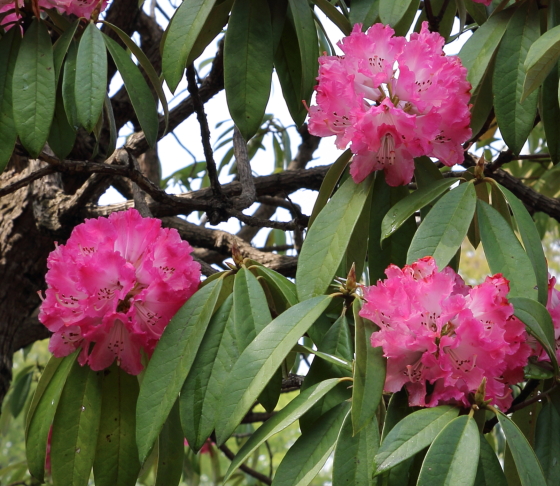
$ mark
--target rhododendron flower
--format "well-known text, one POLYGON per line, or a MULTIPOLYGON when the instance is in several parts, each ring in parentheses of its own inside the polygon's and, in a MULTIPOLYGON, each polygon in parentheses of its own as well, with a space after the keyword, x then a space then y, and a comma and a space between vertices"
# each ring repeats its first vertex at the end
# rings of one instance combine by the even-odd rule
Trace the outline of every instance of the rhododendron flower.
MULTIPOLYGON (((42 9, 56 9, 60 14, 75 15, 78 17, 83 17, 89 20, 96 7, 102 12, 106 7, 109 0, 38 0, 38 6, 42 9)), ((0 21, 0 25, 4 25, 9 29, 20 17, 16 12, 9 14, 0 21)), ((15 9, 16 2, 12 0, 0 0, 0 14, 9 10, 15 9)), ((17 0, 17 5, 18 9, 23 9, 24 5, 24 0, 17 0)))
MULTIPOLYGON (((555 342, 555 352, 557 360, 560 361, 560 292, 555 287, 557 279, 549 274, 548 289, 548 298, 546 307, 550 314, 552 321, 554 330, 555 342)), ((551 361, 547 353, 539 342, 532 336, 528 339, 534 350, 534 354, 538 361, 551 361)))
POLYGON ((443 52, 444 38, 437 33, 429 33, 427 22, 423 22, 421 33, 413 33, 408 41, 403 37, 394 37, 394 29, 382 24, 375 24, 364 34, 360 24, 356 24, 350 36, 344 38, 339 44, 345 56, 322 56, 319 60, 320 65, 315 106, 309 107, 309 132, 318 136, 336 135, 336 146, 343 150, 351 141, 351 150, 354 155, 350 171, 355 182, 361 182, 373 171, 384 170, 388 184, 394 186, 408 184, 412 179, 414 167, 413 158, 423 155, 436 157, 449 167, 463 161, 463 144, 471 136, 469 103, 471 86, 466 80, 467 71, 458 57, 445 56, 443 52))
POLYGON ((382 348, 387 361, 386 392, 398 392, 404 385, 408 392, 410 406, 434 406, 445 402, 470 407, 470 395, 475 393, 483 379, 487 379, 485 398, 505 410, 512 404, 511 390, 508 385, 523 381, 523 369, 531 353, 523 323, 513 316, 513 308, 506 298, 510 283, 500 274, 489 277, 480 285, 469 287, 449 266, 438 272, 434 258, 427 257, 401 269, 391 264, 386 271, 387 279, 365 289, 365 304, 360 314, 379 326, 381 330, 372 334, 371 344, 382 348))
POLYGON ((65 245, 60 245, 48 256, 46 280, 48 287, 38 318, 53 333, 48 348, 57 357, 65 356, 80 348, 79 362, 83 365, 87 363, 95 371, 109 367, 115 360, 128 373, 137 374, 142 370, 141 348, 150 356, 170 319, 197 289, 200 281, 200 265, 193 261, 191 245, 182 240, 175 229, 161 228, 161 221, 153 218, 142 218, 135 209, 114 213, 107 218, 90 219, 76 227, 65 245))

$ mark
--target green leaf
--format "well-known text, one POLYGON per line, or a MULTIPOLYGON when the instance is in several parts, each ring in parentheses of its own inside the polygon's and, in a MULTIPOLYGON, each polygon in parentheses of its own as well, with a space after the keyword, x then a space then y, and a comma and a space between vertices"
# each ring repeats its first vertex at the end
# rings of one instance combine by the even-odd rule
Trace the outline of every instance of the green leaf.
POLYGON ((357 185, 350 177, 346 180, 317 217, 312 228, 308 232, 301 251, 296 276, 296 284, 298 292, 298 296, 301 301, 324 293, 332 281, 343 257, 353 231, 362 212, 374 180, 371 175, 363 182, 357 185))
POLYGON ((108 124, 109 136, 109 141, 106 148, 106 152, 105 156, 108 157, 113 154, 116 149, 116 144, 118 136, 116 124, 112 107, 111 101, 107 93, 104 102, 104 113, 108 124))
POLYGON ((406 262, 406 257, 410 243, 417 229, 415 219, 411 218, 403 224, 401 228, 383 242, 383 247, 380 243, 381 235, 381 222, 391 207, 404 198, 408 197, 410 193, 406 187, 391 187, 386 184, 384 174, 380 170, 375 177, 370 213, 370 225, 368 247, 369 278, 372 283, 384 277, 385 269, 392 263, 398 266, 403 266, 406 262))
MULTIPOLYGON (((302 65, 299 42, 295 29, 292 16, 288 8, 288 14, 284 22, 278 45, 274 53, 274 66, 279 79, 283 95, 291 116, 297 126, 302 125, 307 115, 305 107, 301 101, 302 97, 301 93, 302 87, 302 65)), ((273 28, 275 26, 273 17, 273 28)))
POLYGON ((33 158, 37 157, 42 150, 48 136, 54 112, 56 95, 52 45, 47 28, 43 22, 34 20, 26 32, 20 47, 13 74, 13 79, 20 81, 12 85, 13 119, 20 141, 33 158))
POLYGON ((229 318, 231 322, 231 327, 233 332, 233 318, 232 314, 233 302, 233 297, 231 293, 212 318, 192 366, 181 390, 180 399, 181 422, 185 437, 194 451, 198 451, 204 444, 214 429, 216 417, 221 404, 220 400, 222 390, 232 365, 238 357, 235 334, 224 333, 229 318), (236 347, 233 358, 228 354, 226 359, 223 353, 232 347, 236 347))
POLYGON ((516 155, 520 153, 534 125, 537 108, 538 92, 534 92, 521 103, 525 73, 523 65, 529 49, 532 43, 540 37, 540 24, 537 5, 532 2, 525 2, 515 12, 510 21, 497 52, 493 84, 494 101, 495 111, 499 127, 504 140, 516 155))
POLYGON ((250 271, 245 268, 241 268, 235 276, 233 292, 233 313, 235 332, 237 339, 237 346, 240 354, 254 339, 272 320, 264 291, 254 275, 250 271))
POLYGON ((177 486, 180 482, 183 470, 184 448, 184 439, 180 423, 179 403, 176 400, 158 438, 158 459, 155 486, 177 486))
POLYGON ((318 215, 325 206, 335 190, 337 184, 349 163, 352 156, 352 152, 348 149, 341 155, 337 159, 328 170, 322 183, 309 220, 308 229, 309 229, 318 215))
POLYGON ((430 447, 422 465, 418 482, 418 486, 436 486, 440 485, 473 486, 477 471, 480 448, 480 437, 475 420, 471 416, 464 415, 454 419, 443 428, 430 447))
POLYGON ((162 87, 162 83, 155 69, 140 47, 123 31, 116 26, 105 21, 104 24, 108 25, 119 37, 125 45, 137 59, 150 81, 162 105, 165 121, 165 132, 167 132, 169 113, 168 103, 162 87))
POLYGON ((113 59, 117 68, 123 79, 125 87, 133 106, 138 119, 148 143, 151 147, 155 147, 157 140, 159 125, 157 106, 153 96, 147 84, 138 67, 132 60, 125 50, 120 47, 116 42, 106 35, 103 35, 103 39, 107 48, 113 59))
POLYGON ((277 311, 282 312, 288 308, 298 303, 296 287, 294 283, 275 271, 261 265, 256 265, 249 268, 265 279, 267 285, 273 296, 277 311))
POLYGON ((557 63, 545 79, 540 92, 541 96, 539 107, 539 111, 545 132, 547 145, 553 162, 556 165, 560 160, 560 105, 558 97, 559 73, 560 65, 557 63))
POLYGON ((542 469, 534 452, 524 435, 514 423, 507 416, 498 411, 497 416, 501 427, 506 438, 507 444, 512 454, 522 486, 546 486, 546 481, 544 477, 542 469))
POLYGON ((21 41, 21 37, 17 29, 10 29, 0 40, 0 59, 4 60, 0 65, 0 174, 4 170, 12 154, 15 144, 17 136, 13 115, 13 88, 12 84, 14 71, 21 41))
POLYGON ((315 84, 318 68, 318 59, 319 55, 317 31, 315 25, 312 9, 307 2, 299 0, 289 0, 289 10, 293 19, 296 34, 300 51, 301 67, 301 84, 299 92, 300 96, 300 103, 302 99, 309 105, 315 84))
POLYGON ((75 86, 76 66, 78 48, 78 44, 75 41, 70 44, 64 65, 62 87, 62 93, 65 111, 67 115, 69 124, 77 130, 79 123, 77 115, 75 86))
POLYGON ((524 99, 533 91, 540 86, 557 62, 560 55, 560 26, 556 26, 547 31, 532 44, 525 59, 524 66, 526 74, 524 81, 522 99, 524 99))
POLYGON ((100 423, 101 403, 101 390, 100 373, 93 371, 87 366, 82 366, 75 361, 61 395, 60 402, 55 415, 52 427, 51 448, 52 479, 54 484, 62 486, 87 486, 93 465, 100 423))
POLYGON ((436 261, 438 268, 443 269, 452 259, 463 242, 475 212, 477 198, 473 183, 466 183, 460 185, 446 194, 436 203, 422 222, 413 238, 408 251, 407 260, 409 264, 425 256, 433 256, 436 261))
POLYGON ((137 377, 128 374, 114 363, 110 368, 102 373, 101 380, 101 391, 102 395, 100 425, 93 467, 95 486, 133 486, 140 470, 135 434, 135 411, 139 388, 137 377))
POLYGON ((386 360, 383 356, 383 348, 371 346, 371 335, 379 329, 370 321, 361 317, 358 313, 362 306, 357 298, 353 304, 355 328, 355 356, 352 393, 352 422, 354 435, 361 431, 371 420, 375 415, 382 396, 386 373, 386 360))
POLYGON ((162 68, 165 79, 171 92, 174 93, 183 75, 188 57, 214 5, 217 0, 185 0, 176 11, 169 25, 164 44, 162 59, 162 68))
POLYGON ((10 405, 10 411, 13 417, 17 418, 23 409, 28 397, 34 373, 34 365, 30 365, 19 372, 13 383, 13 387, 9 405, 10 405))
POLYGON ((140 462, 144 462, 148 456, 157 437, 179 393, 192 365, 208 324, 213 313, 223 284, 223 278, 219 278, 206 285, 193 295, 171 320, 161 337, 146 370, 140 390, 137 408, 137 428, 136 433, 140 462))
POLYGON ((403 419, 414 411, 414 409, 408 405, 408 394, 404 388, 397 393, 393 393, 389 400, 385 415, 382 432, 382 440, 383 442, 391 430, 403 419))
POLYGON ((477 204, 477 213, 482 244, 490 269, 494 273, 502 273, 510 282, 510 290, 509 297, 526 297, 534 299, 537 297, 535 275, 529 258, 506 221, 494 208, 484 202, 479 200, 477 204))
POLYGON ((497 186, 505 196, 510 206, 512 211, 527 254, 532 264, 537 279, 538 295, 538 299, 540 303, 546 306, 548 299, 548 268, 539 233, 533 219, 521 201, 516 196, 503 186, 497 184, 497 186))
POLYGON ((488 18, 488 14, 486 8, 483 4, 477 3, 473 0, 463 0, 465 4, 467 11, 478 25, 482 25, 486 22, 488 18))
POLYGON ((374 467, 373 460, 379 446, 380 441, 378 424, 375 417, 357 434, 353 432, 352 420, 349 414, 345 420, 338 438, 334 455, 332 482, 333 486, 346 486, 350 484, 356 486, 373 486, 374 482, 372 478, 374 467))
POLYGON ((507 486, 507 481, 497 456, 493 449, 484 436, 480 435, 480 454, 476 478, 474 484, 478 486, 507 486))
POLYGON ((415 0, 379 0, 379 15, 382 23, 395 27, 404 16, 411 4, 415 0))
POLYGON ((407 9, 404 13, 401 19, 394 27, 395 35, 400 36, 406 36, 411 29, 412 25, 420 6, 420 0, 412 0, 409 4, 407 9))
POLYGON ((44 470, 47 439, 60 398, 61 393, 71 368, 77 356, 77 352, 63 358, 51 357, 38 384, 27 415, 25 436, 27 464, 31 475, 40 481, 44 482, 44 470))
POLYGON ((538 416, 536 428, 536 435, 535 452, 541 464, 548 486, 555 486, 560 476, 560 434, 557 433, 560 428, 560 416, 554 405, 548 399, 543 401, 543 406, 538 416))
POLYGON ((327 460, 334 448, 343 422, 348 414, 350 405, 343 402, 322 416, 314 423, 312 428, 302 435, 289 450, 278 467, 271 486, 307 486, 317 474, 327 460))
POLYGON ((350 35, 352 28, 351 24, 345 16, 332 4, 327 0, 313 0, 313 3, 319 7, 323 12, 340 30, 345 36, 350 35))
POLYGON ((331 301, 330 297, 320 296, 293 306, 270 323, 245 349, 233 367, 222 395, 228 399, 222 401, 221 413, 216 426, 217 443, 222 444, 228 438, 264 388, 272 375, 277 369, 299 339, 328 306, 331 301))
POLYGON ((554 365, 558 373, 558 368, 555 351, 556 347, 555 335, 553 323, 550 315, 547 309, 541 304, 534 300, 522 297, 509 297, 509 302, 514 306, 514 315, 520 319, 527 327, 529 332, 542 344, 554 365))
POLYGON ((101 115, 107 87, 107 54, 103 36, 94 23, 89 23, 81 38, 78 49, 75 68, 75 94, 74 99, 77 112, 77 120, 88 132, 92 132, 101 115))
POLYGON ((251 436, 238 452, 232 461, 224 478, 224 484, 237 468, 246 461, 251 454, 267 440, 293 423, 314 405, 340 382, 337 378, 322 381, 303 391, 287 405, 264 423, 251 436))
POLYGON ((247 142, 260 128, 269 98, 273 67, 272 56, 273 42, 269 7, 266 0, 237 0, 234 4, 225 38, 224 55, 224 82, 228 107, 233 120, 247 142))
POLYGON ((379 13, 379 0, 353 0, 350 10, 349 16, 351 24, 362 23, 363 25, 362 30, 365 30, 378 21, 379 13))
POLYGON ((451 406, 438 406, 438 407, 420 410, 409 415, 395 425, 384 439, 375 458, 375 462, 377 466, 375 474, 378 475, 384 471, 388 470, 412 456, 431 444, 443 427, 453 420, 459 414, 459 409, 451 406))
POLYGON ((388 237, 401 227, 403 223, 409 219, 414 213, 432 202, 447 190, 451 185, 455 184, 458 180, 457 178, 450 178, 435 181, 428 185, 417 190, 408 196, 396 203, 387 213, 383 219, 381 227, 381 242, 388 237))
POLYGON ((76 138, 76 133, 73 127, 69 124, 67 115, 65 110, 62 96, 60 90, 57 96, 54 116, 50 130, 48 141, 50 147, 59 159, 65 159, 71 151, 74 145, 76 138))
POLYGON ((312 354, 321 359, 346 371, 351 372, 353 371, 352 363, 349 361, 334 355, 315 350, 309 347, 302 345, 296 345, 294 349, 300 352, 312 354))
POLYGON ((515 9, 509 8, 491 16, 467 41, 462 48, 459 54, 463 64, 468 70, 467 80, 471 83, 473 93, 476 91, 488 68, 491 60, 505 32, 511 17, 515 9))
POLYGON ((476 139, 484 134, 480 132, 485 128, 489 117, 492 112, 494 99, 492 89, 495 61, 495 57, 492 57, 489 65, 481 80, 477 89, 472 91, 470 102, 472 105, 470 109, 471 113, 471 121, 470 125, 472 130, 472 135, 471 139, 476 139))
POLYGON ((55 73, 55 86, 57 86, 62 68, 63 62, 77 29, 79 23, 79 19, 77 19, 69 25, 68 29, 66 29, 58 39, 53 46, 53 58, 55 73))

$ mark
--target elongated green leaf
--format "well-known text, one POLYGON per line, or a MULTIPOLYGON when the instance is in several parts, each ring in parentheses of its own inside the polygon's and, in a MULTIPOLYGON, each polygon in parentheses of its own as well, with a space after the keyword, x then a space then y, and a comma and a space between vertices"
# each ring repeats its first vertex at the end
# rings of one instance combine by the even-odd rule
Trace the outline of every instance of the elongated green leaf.
POLYGON ((560 434, 557 433, 560 428, 560 416, 554 405, 549 400, 545 400, 538 416, 536 428, 536 435, 535 452, 541 464, 548 486, 554 486, 560 476, 560 434))
POLYGON ((368 246, 368 261, 370 282, 375 282, 379 279, 384 277, 384 273, 389 264, 393 264, 403 267, 406 263, 406 257, 410 243, 417 229, 414 218, 409 218, 395 234, 386 239, 381 247, 381 222, 392 206, 410 194, 406 187, 391 187, 386 184, 384 174, 379 171, 375 177, 375 182, 372 190, 373 194, 370 212, 370 224, 368 246))
POLYGON ((341 31, 345 35, 350 35, 352 28, 351 24, 345 16, 333 5, 327 0, 313 0, 313 3, 319 7, 323 12, 341 31))
POLYGON ((313 354, 319 358, 344 370, 352 372, 353 370, 351 362, 340 357, 319 351, 313 349, 306 346, 300 345, 296 345, 294 349, 298 351, 313 354))
POLYGON ((75 361, 61 395, 60 402, 55 415, 52 427, 51 448, 52 480, 54 484, 65 486, 87 486, 93 465, 100 423, 101 403, 101 390, 100 373, 92 371, 88 366, 82 366, 75 361))
POLYGON ((195 358, 198 349, 219 297, 224 278, 220 278, 205 286, 192 296, 171 320, 164 332, 146 370, 140 390, 137 408, 137 428, 136 433, 140 462, 145 461, 176 399, 195 358))
POLYGON ((170 413, 163 427, 158 439, 158 455, 157 470, 155 486, 177 486, 180 482, 182 474, 184 454, 184 440, 180 424, 179 405, 177 401, 172 408, 170 413))
POLYGON ((216 428, 217 441, 220 445, 229 437, 265 386, 272 375, 278 368, 298 340, 329 305, 331 298, 324 296, 320 296, 293 306, 270 323, 245 349, 231 370, 223 395, 227 400, 223 402, 219 419, 216 428))
POLYGON ((401 18, 398 22, 394 27, 395 35, 400 36, 406 36, 410 30, 420 6, 420 0, 412 0, 408 5, 408 7, 401 18))
POLYGON ((102 382, 101 386, 102 394, 100 425, 93 469, 96 486, 133 486, 136 482, 140 467, 135 436, 135 416, 136 402, 139 391, 138 379, 134 376, 128 374, 114 363, 110 368, 103 373, 101 378, 102 382))
POLYGON ((454 419, 459 414, 459 409, 448 406, 441 406, 433 408, 420 410, 409 415, 395 425, 384 439, 375 458, 376 468, 376 475, 388 470, 407 459, 431 444, 443 427, 454 419))
POLYGON ((168 29, 164 44, 162 60, 162 68, 165 79, 171 92, 175 91, 183 75, 188 57, 192 48, 206 21, 216 1, 217 0, 185 0, 176 11, 172 19, 168 29))
POLYGON ((486 126, 489 117, 492 113, 494 99, 493 98, 492 87, 495 62, 495 57, 493 57, 482 78, 477 89, 472 91, 471 99, 470 102, 472 105, 470 109, 471 113, 471 127, 473 135, 470 139, 478 139, 478 137, 484 135, 481 132, 486 126))
POLYGON ((449 179, 443 179, 436 181, 431 184, 416 191, 398 202, 389 210, 383 219, 381 233, 381 241, 385 239, 396 231, 407 220, 418 210, 429 204, 446 191, 449 187, 457 182, 458 178, 451 178, 449 179))
POLYGON ((116 124, 112 107, 111 101, 107 93, 104 102, 104 115, 106 118, 108 124, 109 136, 109 141, 106 148, 106 156, 107 158, 114 153, 118 136, 116 124))
POLYGON ((497 211, 489 205, 479 200, 477 204, 477 212, 482 244, 492 273, 502 273, 510 282, 510 297, 526 297, 535 299, 537 296, 535 276, 531 262, 509 225, 497 211))
POLYGON ((58 85, 58 82, 62 68, 63 62, 76 31, 79 24, 79 19, 76 19, 62 34, 58 39, 53 47, 53 57, 55 73, 55 85, 58 85))
POLYGON ((380 441, 378 424, 375 417, 357 434, 353 432, 352 421, 349 414, 345 420, 338 438, 334 455, 333 470, 333 486, 346 486, 350 484, 357 486, 373 486, 374 482, 372 477, 374 465, 373 460, 379 446, 380 441))
POLYGON ((394 28, 403 17, 407 11, 410 5, 414 0, 379 0, 379 15, 382 23, 390 25, 394 28))
POLYGON ((379 0, 354 0, 351 5, 349 16, 350 21, 352 25, 356 23, 362 23, 363 25, 362 29, 365 30, 378 21, 379 11, 379 0))
POLYGON ((162 105, 165 121, 165 132, 167 132, 167 128, 169 115, 169 110, 166 97, 162 87, 162 83, 155 69, 144 52, 142 50, 126 33, 116 26, 105 21, 104 24, 108 25, 111 29, 115 31, 118 36, 137 59, 150 81, 162 105))
POLYGON ((237 0, 234 4, 225 38, 224 55, 224 81, 229 112, 244 138, 248 141, 257 131, 261 125, 269 97, 273 65, 272 58, 273 42, 269 8, 267 0, 237 0))
POLYGON ((480 454, 476 478, 474 484, 478 486, 507 486, 507 481, 497 456, 488 441, 481 434, 480 439, 480 454))
POLYGON ((508 446, 511 451, 519 477, 523 486, 546 486, 546 483, 541 466, 533 450, 524 435, 514 423, 507 416, 500 412, 498 412, 497 416, 507 441, 508 446))
POLYGON ((251 454, 262 444, 271 437, 283 430, 298 419, 316 403, 339 383, 339 379, 333 378, 316 384, 309 388, 303 391, 286 406, 263 424, 257 431, 253 433, 249 439, 238 452, 232 461, 224 478, 224 483, 239 466, 244 463, 251 454))
POLYGON ((497 185, 507 199, 512 211, 527 254, 532 264, 537 279, 538 295, 538 300, 542 305, 546 305, 548 298, 548 268, 538 230, 533 219, 521 201, 512 193, 499 184, 497 185))
POLYGON ((526 75, 523 86, 523 99, 540 86, 551 70, 557 62, 560 55, 560 26, 556 26, 546 32, 535 41, 531 46, 527 54, 524 64, 526 75))
POLYGON ((496 55, 495 73, 493 79, 493 85, 495 112, 501 133, 505 141, 515 154, 519 154, 533 127, 537 108, 538 92, 535 91, 521 102, 525 73, 523 65, 531 44, 540 37, 540 25, 537 5, 532 2, 526 2, 519 7, 512 17, 496 55))
POLYGON ((159 123, 156 103, 144 78, 139 69, 126 52, 116 42, 106 35, 103 35, 103 39, 123 79, 125 87, 132 103, 137 117, 148 143, 151 147, 155 147, 158 135, 159 123))
POLYGON ((560 161, 560 105, 558 97, 559 73, 559 64, 557 63, 545 79, 542 85, 541 92, 541 97, 539 105, 539 111, 545 132, 547 144, 553 163, 556 164, 560 161))
POLYGON ((32 157, 37 157, 43 148, 48 136, 54 112, 56 94, 53 55, 50 37, 44 23, 35 19, 26 32, 20 47, 13 74, 13 79, 19 81, 12 86, 13 118, 17 133, 21 142, 32 157))
POLYGON ((400 421, 413 412, 413 409, 408 404, 408 393, 403 388, 402 390, 392 395, 387 406, 385 416, 382 432, 382 440, 383 442, 389 433, 400 421))
POLYGON ((350 405, 345 402, 332 409, 315 422, 312 428, 302 435, 295 443, 284 457, 278 468, 272 484, 274 486, 307 486, 317 474, 326 461, 333 450, 343 422, 348 414, 350 405))
POLYGON ((372 348, 370 339, 373 332, 378 331, 377 327, 370 321, 361 317, 359 313, 361 306, 357 298, 353 304, 355 328, 355 358, 353 378, 352 399, 352 414, 353 434, 355 435, 367 425, 375 415, 381 399, 386 376, 386 360, 383 356, 383 351, 380 347, 372 348))
POLYGON ((4 170, 11 156, 16 140, 17 135, 13 117, 12 88, 13 75, 21 41, 18 29, 10 29, 0 40, 0 58, 4 60, 0 65, 0 173, 4 170))
POLYGON ((357 184, 350 178, 343 184, 316 218, 313 226, 308 233, 301 250, 296 277, 298 296, 301 301, 324 293, 330 284, 341 261, 355 226, 363 210, 373 183, 373 177, 369 176, 364 182, 357 184))
POLYGON ((488 17, 488 14, 486 8, 483 4, 477 3, 473 0, 463 0, 467 11, 479 26, 485 23, 488 17))
POLYGON ((539 342, 543 345, 556 369, 557 367, 555 351, 556 347, 555 335, 552 320, 548 311, 543 305, 536 301, 531 299, 520 297, 513 297, 508 299, 514 307, 514 313, 521 321, 525 323, 530 333, 537 338, 539 342))
POLYGON ((322 183, 309 220, 308 228, 310 228, 317 216, 326 205, 351 158, 352 154, 350 150, 348 149, 332 164, 324 178, 322 183))
POLYGON ((107 54, 103 36, 94 23, 90 23, 82 35, 78 49, 75 67, 75 102, 78 121, 88 132, 92 132, 101 115, 107 86, 107 54))
POLYGON ((436 486, 440 485, 473 486, 477 471, 480 448, 480 437, 476 423, 472 417, 464 415, 454 419, 443 428, 430 447, 422 465, 418 482, 418 486, 436 486))
POLYGON ((476 206, 476 192, 472 183, 465 183, 452 190, 438 201, 430 211, 418 229, 413 238, 407 256, 407 263, 411 263, 425 256, 433 256, 439 268, 444 268, 452 259, 461 245, 466 235, 474 214, 476 206))
POLYGON ((289 0, 289 8, 293 21, 300 51, 301 67, 301 71, 300 102, 303 100, 309 104, 316 80, 318 69, 318 57, 319 57, 317 32, 311 8, 307 2, 296 0, 289 0))
POLYGON ((27 415, 26 424, 26 454, 28 467, 31 475, 40 481, 44 482, 44 470, 47 439, 59 401, 61 393, 71 368, 77 356, 77 352, 64 358, 51 358, 44 371, 38 384, 27 415))
POLYGON ((471 83, 473 93, 475 92, 483 78, 490 64, 490 62, 505 32, 514 10, 510 8, 496 14, 491 17, 469 38, 462 48, 459 54, 463 64, 468 70, 467 80, 471 83))
MULTIPOLYGON (((233 295, 230 295, 211 320, 194 362, 181 390, 180 400, 181 422, 185 437, 194 451, 198 451, 204 444, 214 428, 217 412, 220 406, 220 398, 223 385, 231 367, 231 363, 225 364, 219 348, 227 348, 226 340, 232 340, 231 346, 236 347, 235 339, 228 333, 224 333, 229 318, 232 322, 233 295), (217 386, 211 386, 213 375, 222 378, 217 386)), ((235 361, 239 355, 235 353, 235 361)))
POLYGON ((242 268, 236 273, 233 294, 233 312, 235 331, 237 338, 237 345, 240 354, 254 339, 272 320, 264 292, 261 286, 254 275, 247 268, 242 268))
POLYGON ((78 48, 78 44, 75 41, 70 44, 64 65, 62 87, 62 93, 65 111, 67 115, 69 124, 76 129, 78 128, 79 124, 76 105, 75 94, 75 86, 76 64, 78 48))
POLYGON ((33 371, 34 365, 30 365, 19 372, 13 383, 13 388, 10 400, 10 411, 13 417, 17 418, 21 412, 27 400, 33 378, 34 370, 33 371))
POLYGON ((273 295, 277 309, 282 312, 286 309, 298 303, 295 284, 277 272, 261 265, 256 265, 250 268, 264 278, 273 295), (280 307, 282 309, 278 309, 279 303, 284 303, 280 307))
POLYGON ((49 146, 60 159, 65 159, 73 148, 76 137, 76 133, 73 127, 69 124, 67 115, 65 110, 61 91, 59 90, 57 97, 54 117, 52 123, 48 139, 49 146))

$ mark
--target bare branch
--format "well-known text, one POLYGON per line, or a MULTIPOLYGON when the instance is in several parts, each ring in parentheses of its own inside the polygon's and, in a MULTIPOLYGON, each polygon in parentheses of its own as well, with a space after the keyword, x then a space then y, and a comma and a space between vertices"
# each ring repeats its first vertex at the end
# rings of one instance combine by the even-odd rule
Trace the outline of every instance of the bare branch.
POLYGON ((242 189, 241 195, 233 199, 233 205, 235 209, 242 210, 249 207, 255 202, 256 196, 256 190, 254 184, 249 157, 247 151, 247 145, 237 126, 234 126, 233 137, 233 144, 234 152, 237 164, 237 170, 242 189))
MULTIPOLYGON (((244 464, 239 465, 239 469, 258 480, 266 484, 271 485, 273 481, 269 477, 249 467, 244 464)), ((230 460, 234 459, 235 455, 225 444, 218 447, 230 460)))
POLYGON ((52 167, 43 167, 12 183, 0 188, 0 197, 10 194, 28 185, 32 182, 55 172, 56 172, 56 169, 52 167))

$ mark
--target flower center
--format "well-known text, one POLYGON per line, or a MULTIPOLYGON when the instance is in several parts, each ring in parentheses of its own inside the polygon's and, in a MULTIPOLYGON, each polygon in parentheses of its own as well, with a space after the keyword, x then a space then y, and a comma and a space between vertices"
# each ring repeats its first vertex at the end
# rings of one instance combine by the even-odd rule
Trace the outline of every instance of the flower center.
POLYGON ((395 161, 395 143, 392 134, 388 133, 382 136, 381 142, 381 146, 379 150, 377 155, 379 163, 383 165, 393 165, 395 161))

